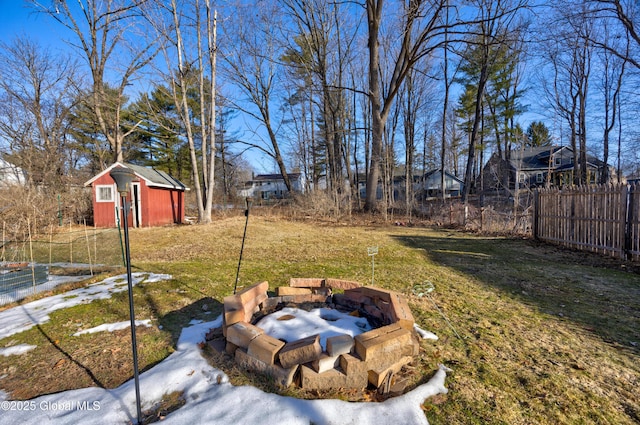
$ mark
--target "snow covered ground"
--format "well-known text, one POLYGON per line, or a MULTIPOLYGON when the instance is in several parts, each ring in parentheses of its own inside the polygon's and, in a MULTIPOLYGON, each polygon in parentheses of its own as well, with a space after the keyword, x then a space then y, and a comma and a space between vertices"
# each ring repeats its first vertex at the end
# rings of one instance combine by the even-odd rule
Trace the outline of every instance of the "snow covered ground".
MULTIPOLYGON (((448 392, 444 385, 447 369, 442 365, 430 381, 406 394, 381 403, 349 402, 338 400, 304 400, 267 393, 250 386, 233 387, 223 372, 213 367, 202 357, 198 346, 210 328, 220 326, 222 318, 218 317, 215 321, 200 323, 192 321, 190 326, 183 329, 175 352, 153 368, 140 375, 140 390, 143 410, 151 408, 162 399, 163 395, 177 391, 183 392, 186 402, 183 407, 167 416, 163 424, 258 424, 299 425, 396 424, 429 424, 420 406, 427 397, 448 392)), ((136 422, 135 388, 132 379, 115 389, 87 388, 48 395, 25 401, 12 401, 0 389, 0 424, 75 424, 80 423, 123 424, 136 422)), ((118 276, 87 287, 33 302, 0 313, 0 338, 20 332, 46 320, 51 311, 109 296, 114 292, 126 289, 126 276, 118 276)), ((3 347, 0 355, 22 355, 34 346, 3 347)), ((151 282, 170 277, 137 272, 134 277, 137 282, 151 282)), ((121 324, 105 324, 87 331, 111 331, 121 324)), ((276 333, 287 331, 275 328, 276 333)), ((295 312, 297 317, 305 313, 295 312)), ((287 321, 275 321, 286 325, 287 321)))

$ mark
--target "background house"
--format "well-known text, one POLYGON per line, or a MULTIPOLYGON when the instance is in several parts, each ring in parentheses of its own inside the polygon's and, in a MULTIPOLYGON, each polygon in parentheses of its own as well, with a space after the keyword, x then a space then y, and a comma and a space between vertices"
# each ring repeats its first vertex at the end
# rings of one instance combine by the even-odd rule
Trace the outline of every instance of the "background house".
POLYGON ((2 158, 0 158, 0 186, 23 185, 26 183, 26 173, 21 168, 14 165, 6 161, 2 158))
MULTIPOLYGON (((253 178, 245 183, 245 187, 237 193, 241 197, 253 197, 256 203, 265 203, 274 202, 283 199, 289 198, 291 194, 285 185, 284 180, 281 174, 262 174, 253 176, 253 178)), ((289 173, 288 175, 292 188, 292 192, 303 193, 302 177, 301 173, 289 173)))
MULTIPOLYGON (((573 179, 576 169, 573 158, 573 152, 571 148, 558 146, 546 146, 542 147, 529 147, 519 150, 510 151, 510 160, 499 157, 495 152, 483 168, 482 187, 485 191, 494 191, 513 190, 517 187, 521 189, 547 186, 547 181, 552 186, 561 186, 573 184, 573 179)), ((587 180, 589 184, 595 184, 599 182, 600 176, 605 166, 604 162, 591 155, 587 155, 587 180)), ((610 167, 609 174, 613 176, 613 171, 610 167)))
MULTIPOLYGON (((428 199, 438 197, 440 197, 442 192, 442 169, 436 169, 427 172, 423 175, 420 190, 421 190, 420 195, 422 199, 428 199)), ((444 172, 445 182, 444 194, 447 198, 460 196, 463 190, 464 186, 463 180, 452 174, 446 171, 444 172)))
POLYGON ((91 186, 92 190, 94 223, 98 227, 112 227, 116 225, 117 212, 121 201, 114 182, 109 173, 115 167, 121 167, 131 169, 138 179, 132 183, 130 197, 132 205, 129 221, 131 227, 146 227, 180 223, 184 222, 184 192, 189 188, 163 171, 131 164, 117 162, 112 165, 85 183, 85 186, 91 186))

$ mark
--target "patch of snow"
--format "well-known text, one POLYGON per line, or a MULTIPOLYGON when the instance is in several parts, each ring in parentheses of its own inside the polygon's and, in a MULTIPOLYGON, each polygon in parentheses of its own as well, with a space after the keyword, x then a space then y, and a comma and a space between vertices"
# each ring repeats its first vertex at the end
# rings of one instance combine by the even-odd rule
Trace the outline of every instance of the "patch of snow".
MULTIPOLYGON (((210 328, 222 326, 222 316, 214 321, 200 324, 183 329, 175 352, 151 369, 140 375, 141 410, 149 409, 161 400, 163 395, 176 391, 182 391, 187 404, 165 417, 163 424, 180 425, 187 423, 210 424, 230 423, 246 424, 261 423, 285 425, 338 425, 375 423, 380 425, 403 424, 429 425, 421 406, 426 398, 447 391, 444 385, 447 369, 442 366, 430 381, 403 395, 380 403, 360 402, 347 402, 339 400, 304 400, 267 393, 250 386, 236 387, 230 384, 228 378, 224 373, 210 365, 202 356, 198 345, 210 328)), ((74 425, 78 423, 122 424, 136 421, 135 387, 132 379, 115 389, 87 388, 42 396, 28 401, 32 410, 7 410, 2 412, 3 423, 74 425)), ((0 392, 0 400, 7 397, 0 392)))
POLYGON ((287 342, 296 341, 312 335, 320 334, 320 344, 326 350, 326 338, 342 334, 348 334, 352 337, 372 329, 366 318, 353 316, 332 309, 324 308, 313 309, 309 312, 301 309, 287 307, 263 317, 256 325, 262 329, 267 334, 277 339, 281 339, 287 342), (284 316, 294 316, 288 320, 277 320, 284 316))
POLYGON ((422 339, 437 340, 438 340, 438 336, 433 333, 429 331, 427 331, 421 328, 416 324, 414 324, 414 328, 418 334, 419 334, 422 339))
MULTIPOLYGON (((247 424, 262 423, 284 425, 341 425, 374 423, 380 425, 402 424, 429 425, 421 406, 426 398, 447 391, 444 385, 447 369, 442 365, 431 380, 406 394, 379 403, 367 402, 347 402, 339 400, 304 400, 267 393, 250 386, 236 387, 230 384, 228 376, 210 364, 201 354, 200 344, 209 330, 222 325, 222 316, 211 322, 195 323, 183 329, 175 351, 164 360, 140 375, 140 390, 142 410, 150 409, 162 400, 164 395, 174 392, 181 392, 186 402, 184 406, 166 416, 162 423, 170 425, 181 425, 187 423, 210 424, 230 423, 247 424)), ((129 380, 114 390, 92 387, 46 395, 26 401, 12 402, 8 394, 0 389, 0 418, 6 424, 62 425, 84 423, 119 424, 137 422, 134 380, 129 380), (11 409, 13 404, 22 408, 11 409)), ((116 276, 89 287, 29 303, 0 313, 0 339, 25 330, 49 319, 48 314, 58 309, 109 297, 115 292, 127 289, 118 287, 127 276, 116 276)), ((263 324, 293 340, 305 337, 295 325, 312 327, 312 334, 325 332, 325 340, 332 332, 357 334, 368 330, 368 323, 362 318, 339 315, 335 310, 319 309, 309 312, 295 309, 285 310, 281 315, 288 314, 295 315, 295 319, 279 321, 275 317, 263 324)), ((136 273, 134 277, 135 283, 154 281, 159 275, 136 273)))
MULTIPOLYGON (((49 313, 57 310, 91 302, 98 299, 109 299, 113 293, 121 292, 127 290, 128 286, 126 282, 127 276, 124 274, 108 278, 100 282, 60 294, 23 304, 0 312, 0 339, 25 331, 36 325, 50 321, 49 313)), ((132 274, 132 284, 135 285, 144 282, 155 282, 165 279, 170 279, 170 275, 137 272, 132 274)))
POLYGON ((0 348, 0 355, 7 357, 11 355, 19 355, 32 350, 38 347, 35 345, 23 344, 13 346, 4 348, 0 348))
MULTIPOLYGON (((104 331, 111 332, 118 330, 125 329, 130 327, 130 321, 125 321, 108 324, 104 324, 88 329, 77 332, 72 335, 77 336, 85 334, 95 333, 104 331)), ((142 326, 151 327, 151 319, 145 320, 136 320, 135 323, 136 326, 142 326)))

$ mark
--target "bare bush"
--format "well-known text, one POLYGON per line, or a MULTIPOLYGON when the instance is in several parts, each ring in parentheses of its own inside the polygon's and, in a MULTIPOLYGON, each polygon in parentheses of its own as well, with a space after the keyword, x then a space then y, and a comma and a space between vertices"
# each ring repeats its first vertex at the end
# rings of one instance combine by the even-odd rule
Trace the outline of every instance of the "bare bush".
POLYGON ((13 186, 0 189, 0 220, 3 224, 3 240, 24 240, 29 237, 35 238, 39 235, 46 234, 63 224, 91 222, 91 196, 89 192, 81 188, 72 188, 67 192, 52 193, 46 189, 21 186, 13 186))

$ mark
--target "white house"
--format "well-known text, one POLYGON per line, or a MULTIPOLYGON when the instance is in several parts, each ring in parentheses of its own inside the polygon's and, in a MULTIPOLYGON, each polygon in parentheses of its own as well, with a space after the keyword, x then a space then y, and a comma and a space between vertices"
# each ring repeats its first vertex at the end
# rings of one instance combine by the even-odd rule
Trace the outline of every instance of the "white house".
POLYGON ((26 182, 26 176, 25 172, 21 168, 14 165, 0 158, 0 186, 24 185, 26 182))
MULTIPOLYGON (((440 169, 436 169, 425 173, 422 179, 422 187, 423 195, 425 199, 441 196, 442 190, 442 173, 440 169)), ((461 195, 464 187, 464 182, 465 181, 446 171, 444 172, 445 180, 445 197, 456 197, 461 195)))
MULTIPOLYGON (((245 188, 239 191, 239 197, 253 197, 257 203, 275 201, 288 198, 290 194, 285 184, 281 174, 263 174, 255 176, 250 180, 245 183, 245 188)), ((288 175, 292 188, 293 192, 301 193, 304 190, 300 173, 289 173, 288 175)))

